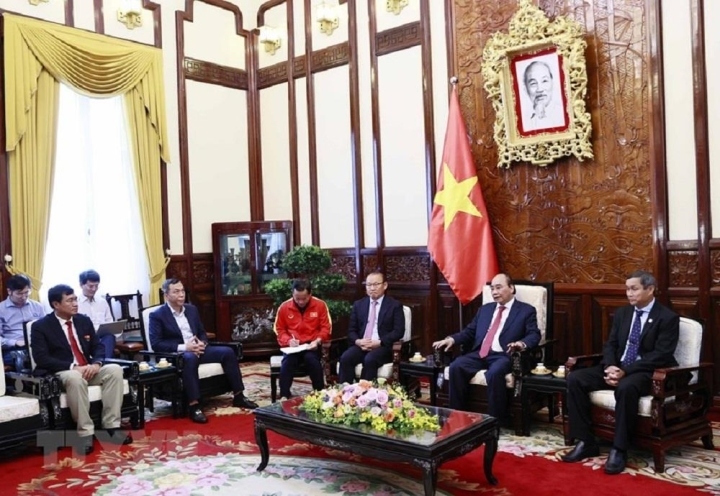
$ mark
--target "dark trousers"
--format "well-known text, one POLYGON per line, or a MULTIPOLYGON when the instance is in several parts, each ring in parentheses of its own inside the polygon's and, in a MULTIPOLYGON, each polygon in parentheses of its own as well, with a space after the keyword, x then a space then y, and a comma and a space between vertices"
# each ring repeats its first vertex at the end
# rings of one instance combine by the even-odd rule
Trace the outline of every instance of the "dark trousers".
MULTIPOLYGON (((594 443, 592 428, 590 393, 594 391, 613 389, 604 382, 604 368, 602 365, 573 371, 567 377, 567 405, 570 430, 570 437, 579 440, 589 443, 594 443)), ((621 450, 627 450, 630 438, 636 422, 639 398, 649 394, 651 390, 652 376, 650 372, 640 372, 623 377, 615 389, 615 428, 614 447, 621 450)))
POLYGON ((112 334, 106 334, 98 338, 103 345, 105 350, 105 357, 97 357, 100 358, 114 358, 114 352, 116 344, 116 337, 112 334))
POLYGON ((505 377, 511 370, 511 362, 508 354, 500 352, 491 352, 486 358, 480 358, 478 351, 473 351, 455 359, 449 366, 449 384, 450 408, 461 410, 466 409, 467 395, 469 382, 478 371, 485 369, 486 373, 488 404, 488 414, 499 419, 505 414, 507 403, 507 395, 505 377))
POLYGON ((285 355, 282 360, 279 378, 280 392, 281 397, 289 398, 291 394, 290 390, 294 377, 295 372, 302 364, 311 379, 313 390, 322 390, 324 387, 324 375, 320 357, 321 357, 320 349, 312 350, 289 354, 285 355))
POLYGON ((236 354, 232 348, 225 346, 207 346, 203 354, 198 356, 191 352, 184 352, 184 364, 182 373, 185 395, 189 403, 198 401, 200 397, 199 378, 198 371, 199 365, 207 363, 220 363, 226 376, 230 383, 232 392, 236 394, 244 390, 242 379, 236 354))
POLYGON ((363 351, 361 348, 355 345, 351 345, 340 357, 339 383, 353 383, 355 380, 355 368, 359 363, 363 365, 361 374, 361 378, 370 381, 377 379, 378 373, 378 369, 385 364, 392 361, 392 349, 389 347, 381 346, 368 352, 363 351))

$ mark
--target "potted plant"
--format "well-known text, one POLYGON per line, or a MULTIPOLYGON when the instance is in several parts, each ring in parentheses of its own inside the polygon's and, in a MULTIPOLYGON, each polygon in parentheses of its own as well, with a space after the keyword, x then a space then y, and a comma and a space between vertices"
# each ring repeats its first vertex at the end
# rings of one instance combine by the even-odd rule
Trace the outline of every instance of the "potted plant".
POLYGON ((335 300, 330 298, 331 295, 341 291, 346 281, 344 275, 328 273, 332 263, 331 257, 328 251, 313 245, 303 245, 293 249, 282 258, 282 267, 288 274, 290 278, 277 278, 267 282, 264 287, 265 292, 273 298, 274 306, 277 307, 292 296, 292 278, 306 278, 311 282, 313 295, 324 300, 327 305, 333 320, 350 314, 351 307, 349 302, 342 300, 335 300))

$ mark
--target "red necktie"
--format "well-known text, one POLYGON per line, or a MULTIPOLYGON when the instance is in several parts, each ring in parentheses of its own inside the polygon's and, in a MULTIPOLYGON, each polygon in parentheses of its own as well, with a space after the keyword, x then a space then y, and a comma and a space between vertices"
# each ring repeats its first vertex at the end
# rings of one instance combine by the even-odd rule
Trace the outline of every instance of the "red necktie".
POLYGON ((372 306, 370 314, 370 318, 366 327, 365 332, 363 338, 366 339, 371 339, 372 337, 376 320, 377 304, 379 303, 375 300, 371 300, 371 306, 372 306))
POLYGON ((479 354, 480 358, 485 358, 489 354, 494 338, 496 334, 499 329, 502 318, 502 314, 506 307, 501 305, 499 308, 495 318, 492 323, 483 341, 479 354))
POLYGON ((73 332, 72 324, 72 320, 67 320, 66 324, 68 332, 68 337, 73 354, 78 365, 83 366, 87 365, 87 361, 82 351, 81 350, 73 332))

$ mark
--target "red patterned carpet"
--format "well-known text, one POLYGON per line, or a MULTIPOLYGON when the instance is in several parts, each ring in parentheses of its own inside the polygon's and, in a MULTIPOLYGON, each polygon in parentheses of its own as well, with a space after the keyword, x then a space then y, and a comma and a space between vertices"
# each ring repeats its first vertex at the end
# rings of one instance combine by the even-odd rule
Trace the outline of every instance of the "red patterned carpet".
MULTIPOLYGON (((230 494, 265 495, 414 495, 422 493, 419 470, 409 465, 376 461, 351 454, 301 443, 269 432, 270 465, 261 474, 255 471, 260 459, 254 438, 252 413, 231 407, 229 396, 211 400, 205 409, 211 421, 205 425, 194 424, 186 419, 171 419, 167 405, 158 401, 155 415, 149 417, 144 430, 134 432, 135 443, 120 449, 103 449, 97 442, 95 452, 87 457, 76 457, 69 448, 47 456, 33 450, 6 454, 0 462, 3 494, 50 495, 131 494, 135 495, 230 494)), ((620 476, 607 476, 601 470, 604 456, 582 464, 563 464, 558 458, 567 448, 563 446, 558 425, 535 422, 532 437, 517 437, 504 430, 493 470, 500 483, 494 487, 487 484, 482 469, 482 448, 440 466, 438 494, 465 496, 479 494, 508 495, 631 495, 644 494, 678 496, 689 494, 720 494, 720 453, 691 446, 669 453, 666 474, 654 475, 649 453, 632 451, 628 470, 620 476)), ((270 400, 267 364, 243 365, 243 371, 249 396, 263 404, 270 400)), ((309 387, 303 381, 295 387, 295 394, 302 394, 309 387)))

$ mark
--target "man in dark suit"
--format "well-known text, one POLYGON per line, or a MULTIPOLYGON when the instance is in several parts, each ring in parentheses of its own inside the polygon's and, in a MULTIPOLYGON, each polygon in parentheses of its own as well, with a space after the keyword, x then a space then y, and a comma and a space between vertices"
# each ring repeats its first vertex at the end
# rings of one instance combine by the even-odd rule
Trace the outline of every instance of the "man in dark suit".
POLYGON ((450 409, 465 409, 467 392, 470 380, 480 370, 486 369, 485 377, 487 384, 489 415, 500 418, 504 415, 507 403, 505 377, 511 370, 510 352, 536 346, 540 340, 540 333, 537 323, 536 309, 532 306, 515 299, 515 289, 511 279, 507 274, 500 273, 491 280, 492 295, 494 302, 485 304, 479 310, 471 323, 461 331, 439 341, 433 342, 433 347, 448 350, 457 343, 464 346, 470 350, 452 362, 449 369, 450 409))
POLYGON ((70 286, 58 285, 51 288, 48 293, 48 300, 54 311, 33 323, 31 334, 31 350, 36 366, 34 375, 56 374, 60 379, 65 390, 72 417, 77 425, 77 432, 81 442, 75 447, 81 453, 88 454, 93 451, 94 425, 89 413, 88 385, 100 385, 102 392, 102 427, 107 430, 111 442, 118 444, 132 444, 132 436, 119 432, 121 409, 123 398, 123 375, 122 368, 116 364, 103 365, 104 350, 95 333, 92 321, 86 316, 78 313, 78 299, 70 286))
POLYGON ((254 409, 258 405, 243 395, 244 387, 236 355, 229 346, 208 346, 206 333, 202 324, 196 307, 185 303, 185 289, 180 279, 167 279, 161 286, 167 303, 151 313, 149 317, 149 331, 151 344, 154 351, 171 353, 182 352, 184 360, 183 373, 183 382, 189 407, 189 416, 192 421, 205 424, 207 420, 199 405, 200 394, 198 369, 200 364, 209 363, 220 363, 230 383, 234 394, 233 403, 235 407, 254 409))
POLYGON ((624 471, 627 459, 626 451, 634 429, 640 397, 650 394, 653 372, 655 368, 677 366, 674 354, 679 338, 679 316, 655 300, 656 281, 653 275, 644 271, 637 271, 632 273, 626 281, 626 294, 630 305, 618 309, 615 314, 609 338, 603 349, 603 358, 601 364, 595 367, 572 371, 567 378, 568 392, 567 396, 570 431, 570 436, 578 441, 573 450, 561 459, 566 462, 575 462, 600 454, 592 433, 591 404, 589 396, 591 392, 611 388, 615 390, 615 434, 612 448, 605 465, 605 472, 612 475, 624 471))
POLYGON ((392 361, 392 344, 403 337, 405 329, 405 320, 402 305, 397 300, 385 295, 388 285, 382 272, 376 271, 369 274, 366 278, 365 287, 368 296, 357 301, 353 305, 348 332, 349 348, 342 354, 340 361, 339 382, 344 383, 352 383, 355 379, 355 368, 358 364, 363 363, 361 379, 372 380, 377 379, 378 369, 384 364, 392 361))

